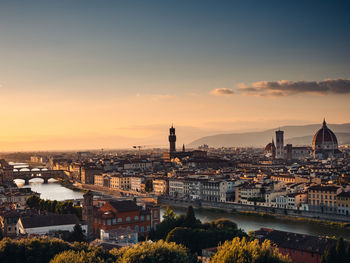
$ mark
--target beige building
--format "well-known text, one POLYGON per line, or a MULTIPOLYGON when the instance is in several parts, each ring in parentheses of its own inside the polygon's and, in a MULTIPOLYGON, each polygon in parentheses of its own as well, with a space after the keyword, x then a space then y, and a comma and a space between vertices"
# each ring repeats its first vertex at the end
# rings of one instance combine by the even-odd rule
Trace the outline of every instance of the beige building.
POLYGON ((167 194, 168 192, 168 180, 164 179, 153 179, 153 191, 157 194, 167 194))
POLYGON ((110 188, 114 189, 129 190, 130 188, 130 176, 125 176, 121 174, 116 173, 112 173, 114 174, 111 174, 110 188))
POLYGON ((308 190, 308 201, 310 210, 314 211, 323 212, 336 213, 337 211, 337 194, 341 192, 341 190, 340 186, 332 185, 313 185, 315 186, 311 186, 308 190))

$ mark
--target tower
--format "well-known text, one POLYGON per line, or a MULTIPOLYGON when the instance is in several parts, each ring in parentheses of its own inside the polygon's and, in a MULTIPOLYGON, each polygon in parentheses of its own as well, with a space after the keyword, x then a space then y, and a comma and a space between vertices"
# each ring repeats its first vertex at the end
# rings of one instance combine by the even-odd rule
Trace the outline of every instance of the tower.
POLYGON ((83 221, 85 221, 87 225, 87 231, 86 236, 87 234, 87 240, 90 241, 92 240, 94 235, 93 230, 93 195, 91 191, 89 191, 83 195, 84 199, 83 206, 82 217, 83 221))
POLYGON ((174 129, 173 124, 169 130, 170 132, 169 136, 170 150, 170 154, 176 152, 176 147, 175 142, 176 142, 175 127, 174 129))
POLYGON ((280 130, 279 130, 277 131, 276 132, 276 158, 279 159, 283 159, 283 155, 284 141, 284 132, 280 130))

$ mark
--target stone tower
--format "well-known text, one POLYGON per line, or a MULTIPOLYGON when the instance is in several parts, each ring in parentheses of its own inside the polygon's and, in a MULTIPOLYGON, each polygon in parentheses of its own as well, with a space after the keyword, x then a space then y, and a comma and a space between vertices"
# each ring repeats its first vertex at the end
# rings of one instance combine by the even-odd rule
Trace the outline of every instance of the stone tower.
POLYGON ((172 126, 169 130, 170 132, 169 136, 170 150, 170 155, 175 152, 176 152, 176 140, 175 129, 172 124, 172 126))
POLYGON ((89 191, 83 195, 84 199, 83 206, 82 217, 83 221, 85 221, 87 225, 87 231, 86 236, 87 234, 87 240, 89 241, 93 240, 94 236, 93 229, 93 193, 90 191, 89 191))
POLYGON ((284 155, 283 157, 284 140, 284 132, 280 130, 276 131, 276 158, 279 159, 283 159, 284 155))

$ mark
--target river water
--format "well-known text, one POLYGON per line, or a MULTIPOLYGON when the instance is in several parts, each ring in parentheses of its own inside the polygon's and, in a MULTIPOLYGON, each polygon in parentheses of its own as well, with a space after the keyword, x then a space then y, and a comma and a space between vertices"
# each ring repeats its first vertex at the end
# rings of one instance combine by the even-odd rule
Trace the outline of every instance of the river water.
MULTIPOLYGON (((343 229, 335 227, 319 225, 318 224, 288 220, 280 220, 272 218, 266 218, 255 216, 213 212, 195 210, 196 217, 203 222, 207 222, 213 220, 224 217, 229 219, 237 223, 238 227, 247 232, 251 230, 256 230, 262 228, 271 228, 284 231, 293 232, 304 234, 322 236, 333 236, 338 237, 342 236, 350 241, 350 229, 343 229)), ((40 193, 42 199, 58 200, 59 201, 71 199, 79 199, 83 198, 83 193, 71 190, 63 186, 53 179, 50 179, 48 184, 43 184, 41 179, 32 179, 29 185, 24 185, 24 180, 15 180, 19 187, 31 188, 34 191, 40 193)), ((186 210, 179 208, 172 208, 178 214, 185 214, 186 210)), ((161 216, 164 214, 165 208, 161 208, 161 216)))

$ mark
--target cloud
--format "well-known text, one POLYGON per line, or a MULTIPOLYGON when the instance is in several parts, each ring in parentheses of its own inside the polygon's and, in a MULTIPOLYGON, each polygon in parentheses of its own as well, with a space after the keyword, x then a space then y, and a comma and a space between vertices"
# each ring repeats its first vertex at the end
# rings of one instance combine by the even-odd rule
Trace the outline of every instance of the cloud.
POLYGON ((333 94, 350 94, 350 79, 328 79, 319 82, 315 81, 289 81, 285 80, 275 81, 263 81, 255 82, 250 85, 247 85, 243 83, 238 84, 239 89, 244 95, 263 96, 286 96, 303 93, 322 95, 333 94))
POLYGON ((212 89, 211 94, 216 95, 225 95, 225 96, 229 95, 233 95, 234 93, 233 89, 225 88, 217 88, 213 90, 212 89))

